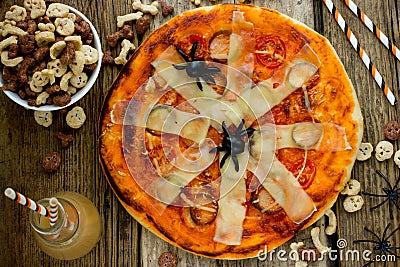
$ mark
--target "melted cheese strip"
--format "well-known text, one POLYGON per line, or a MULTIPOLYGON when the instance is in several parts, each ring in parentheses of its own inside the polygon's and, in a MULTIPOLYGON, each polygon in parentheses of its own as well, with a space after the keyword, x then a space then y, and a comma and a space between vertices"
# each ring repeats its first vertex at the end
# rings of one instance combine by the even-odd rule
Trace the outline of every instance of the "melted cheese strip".
POLYGON ((184 112, 172 107, 164 105, 156 105, 150 113, 145 126, 151 130, 160 131, 164 133, 174 134, 193 141, 199 143, 204 140, 208 132, 208 129, 210 125, 210 120, 208 119, 193 113, 184 112))
POLYGON ((179 94, 185 99, 189 99, 201 97, 220 98, 221 96, 214 91, 206 82, 202 82, 203 87, 201 92, 196 83, 196 78, 190 77, 187 74, 185 70, 177 70, 172 64, 186 64, 184 60, 181 56, 176 50, 174 46, 171 46, 158 56, 156 60, 151 63, 155 69, 157 74, 161 76, 167 83, 170 86, 179 94))
MULTIPOLYGON (((251 150, 256 153, 260 153, 259 150, 274 139, 276 140, 276 149, 289 148, 311 149, 321 151, 342 151, 350 149, 352 147, 348 144, 346 133, 344 128, 338 125, 330 123, 313 123, 322 130, 315 144, 309 147, 305 147, 300 145, 294 140, 293 135, 294 130, 297 128, 307 127, 312 122, 303 122, 287 125, 279 125, 269 124, 261 126, 259 131, 262 132, 262 137, 252 134, 256 138, 252 138, 253 143, 251 150)), ((305 131, 300 133, 298 138, 307 139, 314 134, 306 131, 305 131)))
MULTIPOLYGON (((244 153, 237 155, 239 166, 239 172, 236 172, 234 165, 231 158, 227 159, 221 171, 222 179, 221 178, 219 206, 218 213, 216 219, 216 229, 213 241, 229 245, 241 245, 243 227, 243 223, 246 213, 246 185, 244 177, 245 177, 249 155, 247 145, 244 153)), ((225 154, 224 152, 220 152, 220 161, 225 154)))
POLYGON ((320 62, 317 56, 310 46, 307 43, 292 60, 286 64, 269 79, 259 83, 254 87, 243 92, 242 96, 244 105, 242 103, 241 108, 247 116, 246 117, 246 127, 252 124, 255 118, 262 116, 288 96, 306 83, 317 71, 321 63, 320 62))
POLYGON ((287 170, 285 166, 276 159, 274 151, 276 150, 277 143, 282 142, 278 136, 280 131, 276 129, 280 126, 270 124, 272 125, 263 126, 262 131, 256 131, 253 135, 250 141, 252 146, 250 150, 251 156, 249 162, 248 169, 256 176, 259 181, 275 200, 285 211, 288 217, 295 223, 300 223, 310 217, 315 210, 315 205, 313 201, 302 188, 291 172, 287 170))
POLYGON ((259 180, 259 181, 275 200, 285 211, 288 217, 294 222, 298 224, 310 217, 316 210, 314 202, 303 189, 291 172, 286 169, 286 167, 275 158, 273 159, 272 163, 263 157, 258 162, 253 157, 249 162, 249 169, 259 180))
POLYGON ((242 92, 251 88, 252 82, 251 78, 254 70, 254 55, 255 47, 254 28, 253 24, 245 20, 243 12, 238 11, 234 11, 232 21, 232 33, 230 36, 230 45, 227 63, 229 67, 227 75, 227 84, 226 88, 230 91, 225 94, 225 99, 232 101, 236 100, 237 96, 242 92))
POLYGON ((222 127, 221 127, 223 120, 227 125, 231 124, 238 125, 241 121, 243 117, 243 112, 239 108, 239 106, 232 102, 203 97, 204 98, 200 98, 192 99, 188 100, 188 103, 201 113, 200 115, 208 118, 212 121, 210 122, 213 127, 220 132, 222 132, 222 127))

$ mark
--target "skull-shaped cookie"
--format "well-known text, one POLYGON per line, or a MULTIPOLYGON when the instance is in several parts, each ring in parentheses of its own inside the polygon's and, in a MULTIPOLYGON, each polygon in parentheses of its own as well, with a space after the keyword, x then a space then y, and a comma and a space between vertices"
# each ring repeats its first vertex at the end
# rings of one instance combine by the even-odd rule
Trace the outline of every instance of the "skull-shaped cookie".
POLYGON ((40 125, 45 126, 43 127, 48 127, 52 124, 53 118, 52 116, 52 112, 48 111, 34 111, 34 117, 36 122, 40 125))
POLYGON ((350 179, 347 183, 344 188, 341 192, 341 194, 346 195, 352 196, 357 195, 360 191, 361 187, 359 181, 358 181, 354 179, 350 179))
POLYGON ((378 161, 383 161, 389 159, 393 154, 393 146, 390 142, 386 141, 382 141, 378 143, 375 149, 375 155, 378 161))
POLYGON ((357 154, 356 156, 357 160, 362 161, 364 161, 370 158, 372 154, 373 148, 372 144, 370 143, 361 143, 361 144, 358 150, 357 149, 357 154))
POLYGON ((359 195, 354 195, 356 196, 349 196, 344 200, 343 205, 345 211, 349 212, 353 212, 357 211, 361 209, 364 203, 364 202, 363 198, 359 195))
POLYGON ((400 168, 400 150, 398 150, 394 155, 394 161, 396 165, 400 168))
POLYGON ((390 121, 385 125, 384 129, 384 133, 385 137, 389 139, 390 140, 398 140, 396 139, 400 138, 400 124, 396 121, 390 121))
POLYGON ((42 165, 45 171, 51 173, 55 172, 59 167, 61 162, 61 156, 59 152, 51 152, 43 157, 42 165))

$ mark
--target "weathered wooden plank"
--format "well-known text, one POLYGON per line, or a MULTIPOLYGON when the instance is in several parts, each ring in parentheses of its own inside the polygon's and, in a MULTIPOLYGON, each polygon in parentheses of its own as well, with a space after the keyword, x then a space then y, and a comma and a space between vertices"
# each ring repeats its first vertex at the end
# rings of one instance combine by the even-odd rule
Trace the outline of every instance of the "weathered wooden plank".
MULTIPOLYGON (((332 43, 342 61, 357 92, 364 118, 365 126, 363 141, 370 142, 375 146, 379 141, 384 140, 383 125, 391 119, 398 120, 398 108, 391 107, 367 70, 333 19, 324 6, 323 10, 324 33, 332 43)), ((347 240, 348 244, 347 249, 357 249, 361 252, 366 249, 372 250, 371 244, 353 245, 353 240, 371 238, 364 230, 364 226, 378 232, 382 230, 390 222, 387 205, 370 213, 369 208, 379 203, 379 200, 364 196, 365 204, 362 210, 353 214, 346 213, 342 207, 344 197, 340 197, 337 205, 338 223, 338 237, 347 240)), ((399 79, 398 63, 393 57, 366 27, 362 25, 361 21, 349 11, 342 1, 334 1, 345 19, 388 84, 398 97, 399 79)), ((362 190, 382 194, 381 188, 387 185, 374 173, 375 169, 379 169, 386 174, 393 183, 399 174, 398 168, 393 164, 393 160, 378 162, 374 157, 365 162, 356 162, 351 177, 360 181, 362 186, 362 190)), ((397 1, 387 1, 369 2, 354 0, 357 5, 386 33, 391 40, 398 41, 399 22, 397 1)), ((358 266, 366 262, 348 261, 344 259, 340 262, 340 266, 358 266)), ((399 212, 395 213, 395 219, 391 221, 392 225, 399 225, 399 212)), ((399 244, 399 234, 392 238, 392 244, 399 244)), ((395 152, 399 147, 398 142, 394 142, 395 152)))

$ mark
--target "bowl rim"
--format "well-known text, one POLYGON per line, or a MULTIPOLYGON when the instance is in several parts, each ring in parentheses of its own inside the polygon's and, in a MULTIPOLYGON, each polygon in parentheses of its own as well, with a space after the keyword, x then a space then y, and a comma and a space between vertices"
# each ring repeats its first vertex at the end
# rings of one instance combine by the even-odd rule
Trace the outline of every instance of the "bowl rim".
MULTIPOLYGON (((38 107, 34 106, 29 106, 27 100, 21 99, 17 93, 6 90, 2 91, 14 102, 28 109, 42 111, 54 111, 66 108, 74 104, 84 97, 89 91, 93 86, 100 72, 101 66, 101 59, 103 55, 101 47, 101 42, 98 34, 95 28, 89 19, 82 13, 76 9, 68 5, 67 5, 70 11, 78 15, 85 21, 89 24, 94 37, 93 42, 93 47, 98 50, 99 57, 96 68, 92 72, 86 85, 82 88, 77 91, 76 94, 72 95, 70 103, 64 106, 57 106, 53 104, 51 105, 43 105, 38 107)), ((0 70, 0 86, 4 85, 3 84, 2 77, 2 73, 0 70)))

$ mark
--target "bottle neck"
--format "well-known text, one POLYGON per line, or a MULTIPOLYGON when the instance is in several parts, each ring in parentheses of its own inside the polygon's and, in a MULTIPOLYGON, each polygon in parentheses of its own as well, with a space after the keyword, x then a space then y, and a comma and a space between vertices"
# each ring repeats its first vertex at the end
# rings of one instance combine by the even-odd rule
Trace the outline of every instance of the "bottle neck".
MULTIPOLYGON (((76 231, 78 227, 79 221, 78 213, 75 207, 68 201, 62 198, 58 198, 58 218, 53 226, 50 225, 50 221, 49 217, 43 216, 37 213, 38 212, 31 211, 29 216, 30 220, 30 224, 37 234, 47 242, 64 242, 72 238, 76 231)), ((50 207, 49 200, 51 199, 47 198, 38 201, 38 203, 48 208, 50 207)))

